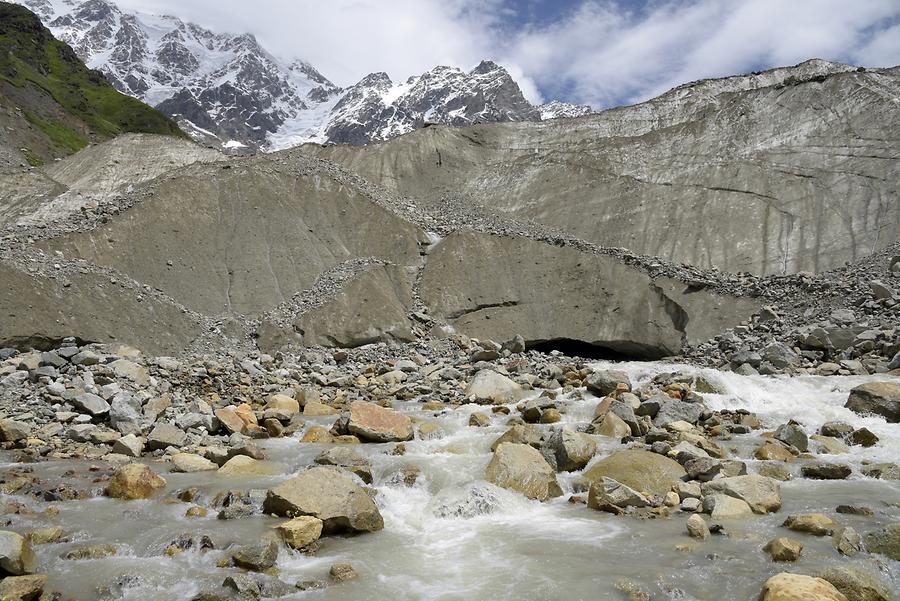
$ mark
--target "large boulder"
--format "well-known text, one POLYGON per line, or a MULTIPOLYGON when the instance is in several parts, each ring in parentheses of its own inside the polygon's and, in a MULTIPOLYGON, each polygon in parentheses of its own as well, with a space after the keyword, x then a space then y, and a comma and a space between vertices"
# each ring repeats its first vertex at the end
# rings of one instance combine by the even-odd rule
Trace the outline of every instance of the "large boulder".
POLYGON ((0 531, 0 569, 4 574, 16 576, 34 573, 37 565, 37 559, 28 540, 17 533, 8 531, 0 531))
POLYGON ((0 583, 0 600, 7 601, 36 601, 43 597, 42 593, 48 579, 47 575, 34 575, 10 576, 3 579, 0 583))
POLYGON ((613 479, 604 477, 601 481, 592 483, 589 488, 588 507, 593 509, 604 510, 612 506, 622 508, 631 506, 636 507, 647 507, 651 505, 651 501, 644 495, 613 479))
POLYGON ((562 491, 557 481, 554 470, 539 451, 526 444, 502 443, 497 448, 485 471, 485 479, 498 486, 519 492, 531 499, 542 501, 562 495, 562 491))
POLYGON ((900 561, 900 523, 895 523, 886 526, 878 530, 866 534, 865 539, 866 548, 870 552, 880 554, 896 561, 900 561))
POLYGON ((269 490, 265 499, 263 508, 266 513, 292 518, 306 515, 315 517, 323 521, 323 533, 343 532, 373 532, 383 529, 383 519, 371 496, 347 474, 338 468, 332 467, 313 467, 269 490))
POLYGON ((166 481, 146 465, 136 463, 124 466, 118 469, 110 480, 105 490, 106 495, 110 497, 125 500, 145 499, 151 496, 166 485, 166 481))
POLYGON ((91 393, 83 393, 76 396, 72 399, 72 403, 79 411, 87 414, 95 418, 101 418, 109 414, 110 406, 103 398, 91 393))
POLYGON ((777 511, 781 506, 780 484, 777 480, 756 474, 736 476, 717 479, 704 483, 701 488, 703 495, 724 494, 745 501, 755 513, 762 514, 777 511))
POLYGON ((564 426, 551 434, 545 444, 545 448, 555 459, 557 470, 562 471, 572 471, 584 468, 596 452, 596 443, 591 436, 576 431, 570 427, 564 426))
POLYGON ((602 397, 606 396, 617 390, 618 384, 625 384, 630 391, 632 386, 629 376, 624 371, 616 370, 598 370, 589 375, 584 381, 587 390, 596 395, 602 397))
POLYGON ((167 423, 161 422, 155 426, 148 436, 147 443, 147 448, 152 451, 155 450, 164 450, 170 447, 180 448, 185 444, 187 437, 184 431, 177 427, 167 423))
POLYGON ((301 549, 308 546, 320 538, 323 528, 323 521, 313 516, 300 516, 282 523, 274 527, 281 535, 286 544, 292 548, 297 549, 301 549))
POLYGON ((351 403, 348 427, 349 432, 364 441, 380 443, 407 441, 413 439, 413 429, 411 419, 406 415, 397 411, 364 401, 358 400, 351 403))
POLYGON ((825 569, 819 577, 829 582, 839 591, 847 597, 848 601, 891 601, 894 597, 885 585, 870 573, 859 568, 849 566, 837 565, 825 569))
POLYGON ((759 597, 759 601, 848 601, 846 596, 841 593, 830 583, 825 580, 808 576, 783 572, 771 577, 767 580, 759 597))
POLYGON ((845 407, 857 413, 864 414, 876 414, 882 416, 890 423, 900 423, 900 383, 883 381, 863 384, 852 389, 846 403, 845 407))
POLYGON ((583 475, 593 482, 600 482, 605 477, 615 480, 643 494, 664 495, 687 474, 684 468, 675 461, 665 456, 647 451, 630 449, 615 452, 595 463, 583 475))
POLYGON ((522 387, 509 378, 492 370, 484 369, 477 373, 464 392, 468 398, 474 396, 477 401, 498 403, 506 403, 518 400, 522 393, 522 387))

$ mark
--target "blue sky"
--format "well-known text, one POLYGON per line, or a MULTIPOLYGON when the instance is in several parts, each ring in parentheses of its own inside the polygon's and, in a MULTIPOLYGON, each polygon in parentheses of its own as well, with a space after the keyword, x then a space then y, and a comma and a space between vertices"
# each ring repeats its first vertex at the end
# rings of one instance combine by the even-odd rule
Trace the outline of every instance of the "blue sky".
POLYGON ((507 66, 531 101, 559 99, 600 108, 645 100, 688 81, 799 63, 813 57, 867 66, 894 66, 900 64, 900 0, 326 0, 117 0, 123 7, 150 12, 172 14, 220 31, 253 32, 274 55, 305 59, 339 85, 351 85, 370 72, 385 71, 397 82, 441 64, 470 68, 486 57, 507 66))

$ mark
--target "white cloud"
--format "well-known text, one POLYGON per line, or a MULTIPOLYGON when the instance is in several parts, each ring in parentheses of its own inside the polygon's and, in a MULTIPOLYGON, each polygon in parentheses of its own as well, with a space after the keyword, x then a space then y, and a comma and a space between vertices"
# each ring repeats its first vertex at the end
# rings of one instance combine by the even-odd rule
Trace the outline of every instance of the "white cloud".
POLYGON ((631 10, 632 1, 586 0, 553 23, 522 23, 522 16, 530 13, 531 0, 254 0, 117 0, 126 8, 174 14, 217 30, 256 33, 263 45, 279 55, 306 59, 337 84, 350 85, 372 71, 386 71, 396 82, 441 64, 470 68, 486 57, 506 65, 530 100, 557 98, 601 107, 646 99, 687 81, 797 63, 815 57, 880 67, 900 64, 900 4, 895 0, 649 0, 640 10, 631 10))
POLYGON ((702 0, 659 2, 636 14, 613 2, 589 1, 563 21, 521 31, 506 49, 511 61, 527 66, 526 71, 546 94, 569 93, 573 100, 601 106, 646 99, 687 81, 746 72, 755 69, 794 64, 813 57, 880 65, 900 64, 900 43, 896 25, 888 31, 889 23, 900 18, 900 5, 894 0, 702 0))
POLYGON ((115 0, 123 7, 147 12, 173 14, 218 31, 253 32, 266 48, 278 55, 301 58, 311 63, 325 75, 340 85, 351 85, 371 72, 385 71, 396 81, 441 65, 472 67, 491 55, 492 40, 490 32, 501 7, 499 0, 389 0, 253 0, 191 0, 115 0))

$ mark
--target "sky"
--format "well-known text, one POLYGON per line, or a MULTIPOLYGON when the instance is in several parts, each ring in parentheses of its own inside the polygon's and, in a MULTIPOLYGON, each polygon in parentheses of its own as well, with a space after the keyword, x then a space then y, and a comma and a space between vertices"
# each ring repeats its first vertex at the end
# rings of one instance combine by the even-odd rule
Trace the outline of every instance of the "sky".
POLYGON ((172 14, 217 31, 254 33, 266 49, 280 57, 305 59, 336 84, 347 87, 371 72, 384 71, 396 82, 443 64, 470 69, 483 59, 495 60, 509 70, 529 100, 535 103, 557 99, 602 108, 646 100, 680 84, 704 78, 738 74, 820 58, 871 67, 900 65, 900 0, 252 0, 116 0, 122 7, 159 14, 172 14))

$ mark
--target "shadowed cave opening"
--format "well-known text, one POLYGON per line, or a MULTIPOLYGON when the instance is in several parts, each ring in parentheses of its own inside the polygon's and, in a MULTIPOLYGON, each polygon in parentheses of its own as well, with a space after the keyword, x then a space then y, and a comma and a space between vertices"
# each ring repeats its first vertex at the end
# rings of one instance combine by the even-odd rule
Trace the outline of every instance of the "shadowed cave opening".
POLYGON ((547 340, 533 341, 526 341, 526 349, 545 353, 557 350, 567 356, 576 356, 586 359, 616 361, 641 361, 656 360, 670 354, 659 348, 623 341, 612 341, 601 343, 592 343, 580 340, 564 338, 547 340))

